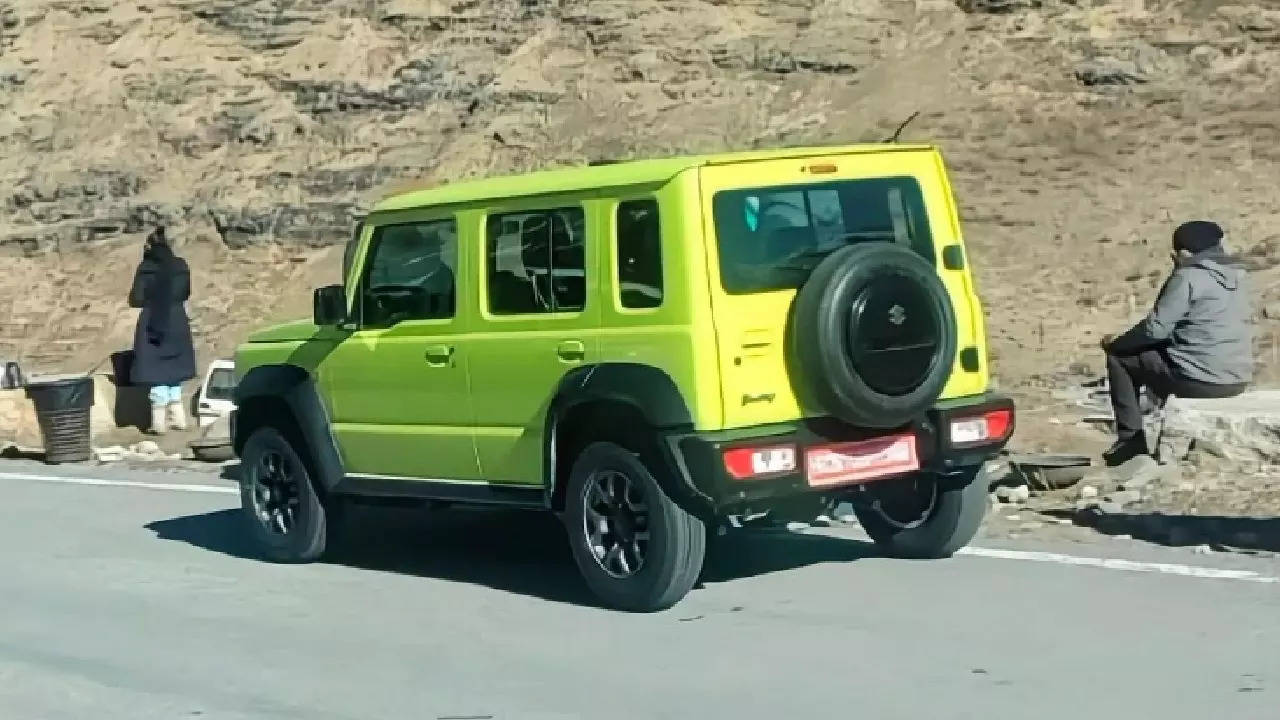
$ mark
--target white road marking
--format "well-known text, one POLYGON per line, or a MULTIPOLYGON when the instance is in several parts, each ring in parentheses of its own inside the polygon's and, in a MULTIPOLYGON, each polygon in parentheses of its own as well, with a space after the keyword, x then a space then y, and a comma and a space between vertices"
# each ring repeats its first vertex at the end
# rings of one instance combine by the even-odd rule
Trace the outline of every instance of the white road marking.
POLYGON ((239 489, 235 487, 196 484, 162 483, 77 477, 68 477, 14 473, 0 473, 0 481, 11 480, 44 482, 93 486, 143 488, 141 489, 218 494, 239 494, 239 489))
MULTIPOLYGON (((1280 584, 1280 578, 1245 570, 1237 570, 1169 563, 1135 561, 1117 558, 1102 558, 1070 555, 1048 552, 987 548, 970 546, 957 551, 958 555, 998 559, 1049 563, 1120 571, 1164 574, 1206 579, 1232 580, 1268 584, 1280 584)), ((44 482, 91 486, 136 488, 154 490, 217 494, 240 494, 236 487, 195 484, 162 483, 78 477, 68 477, 18 473, 0 473, 0 481, 11 480, 44 482)))
POLYGON ((1178 564, 1134 561, 1115 558, 1102 558, 1075 556, 1049 552, 1027 551, 971 547, 965 547, 956 554, 999 559, 1052 563, 1112 570, 1166 574, 1208 579, 1221 579, 1270 584, 1280 583, 1280 578, 1263 575, 1254 571, 1226 569, 1178 564))
MULTIPOLYGON (((1268 576, 1254 571, 1225 569, 1205 566, 1136 561, 1117 558, 1102 558, 1037 551, 1029 551, 969 546, 958 551, 956 555, 995 559, 1049 563, 1120 571, 1165 574, 1205 579, 1224 579, 1266 584, 1280 584, 1280 577, 1268 576)), ((834 535, 815 528, 807 528, 799 533, 833 537, 848 537, 834 535)), ((860 528, 854 528, 855 539, 871 542, 870 537, 860 528)))

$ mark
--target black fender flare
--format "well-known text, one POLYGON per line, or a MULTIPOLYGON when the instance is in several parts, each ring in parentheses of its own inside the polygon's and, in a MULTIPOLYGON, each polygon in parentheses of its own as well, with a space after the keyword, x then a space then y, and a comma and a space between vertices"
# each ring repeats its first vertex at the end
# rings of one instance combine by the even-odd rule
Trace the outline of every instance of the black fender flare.
MULTIPOLYGON (((675 382, 665 371, 652 366, 635 363, 603 363, 576 368, 564 376, 558 386, 548 409, 543 437, 543 450, 545 501, 552 509, 557 489, 557 427, 575 408, 589 403, 602 402, 616 402, 634 408, 650 427, 659 433, 676 432, 693 428, 692 412, 675 382)), ((678 482, 686 487, 663 487, 674 498, 687 497, 691 489, 683 472, 662 474, 661 483, 678 482)), ((667 444, 655 438, 663 456, 671 454, 667 444)), ((665 457, 675 471, 679 463, 675 457, 665 457)))
POLYGON ((261 400, 276 400, 286 408, 294 427, 280 430, 295 430, 306 447, 301 448, 313 463, 316 480, 324 491, 332 490, 345 476, 344 468, 328 415, 313 377, 306 369, 293 365, 281 364, 254 367, 238 382, 234 394, 237 418, 233 426, 233 446, 238 457, 248 439, 247 432, 261 425, 261 421, 244 415, 255 407, 261 407, 261 400))

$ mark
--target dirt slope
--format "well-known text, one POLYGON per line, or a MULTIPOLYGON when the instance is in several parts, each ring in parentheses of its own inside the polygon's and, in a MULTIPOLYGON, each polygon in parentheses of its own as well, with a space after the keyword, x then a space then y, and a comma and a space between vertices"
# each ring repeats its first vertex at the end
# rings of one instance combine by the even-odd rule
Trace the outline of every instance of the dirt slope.
POLYGON ((903 139, 939 143, 948 155, 988 309, 1000 384, 1036 402, 1072 363, 1096 363, 1098 334, 1116 329, 1149 302, 1164 267, 1165 238, 1177 221, 1198 216, 1219 220, 1257 270, 1260 370, 1275 381, 1280 278, 1280 1, 1230 5, 1204 0, 588 0, 0 0, 0 251, 9 270, 0 281, 0 357, 22 356, 32 368, 86 368, 128 340, 133 322, 122 301, 144 229, 159 219, 174 224, 196 271, 195 321, 204 355, 227 352, 249 326, 308 309, 310 287, 334 277, 351 219, 388 187, 412 178, 438 180, 613 158, 781 144, 880 139, 914 110, 922 113, 903 139))

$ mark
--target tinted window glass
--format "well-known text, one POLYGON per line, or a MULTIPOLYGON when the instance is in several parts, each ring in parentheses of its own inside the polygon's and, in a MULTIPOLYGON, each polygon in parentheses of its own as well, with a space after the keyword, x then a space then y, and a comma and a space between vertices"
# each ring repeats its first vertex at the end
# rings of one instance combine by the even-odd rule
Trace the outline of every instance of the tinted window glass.
POLYGON ((229 368, 217 368, 210 373, 209 380, 207 384, 207 398, 211 400, 231 400, 235 389, 236 383, 234 370, 229 368))
POLYGON ((620 203, 617 210, 616 229, 618 280, 622 307, 629 308, 656 308, 663 303, 663 282, 658 203, 653 198, 620 203))
POLYGON ((370 327, 384 327, 406 320, 450 318, 454 316, 456 301, 457 234, 454 219, 379 227, 374 231, 361 294, 363 325, 370 327))
POLYGON ((528 314, 581 311, 585 306, 586 294, 585 236, 585 215, 581 207, 566 208, 489 216, 486 233, 489 307, 493 314, 528 314))
POLYGON ((722 283, 729 293, 745 293, 798 288, 824 256, 844 245, 865 242, 894 242, 907 246, 933 263, 934 251, 920 187, 912 177, 836 181, 807 185, 722 191, 713 198, 713 209, 720 254, 722 283))

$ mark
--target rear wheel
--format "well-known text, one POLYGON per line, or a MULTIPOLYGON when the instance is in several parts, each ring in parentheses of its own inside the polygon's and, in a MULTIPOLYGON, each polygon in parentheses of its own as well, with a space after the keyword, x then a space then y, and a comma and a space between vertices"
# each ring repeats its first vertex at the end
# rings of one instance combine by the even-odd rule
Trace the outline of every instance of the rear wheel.
POLYGON ((706 531, 702 522, 678 506, 664 493, 645 464, 636 455, 615 443, 601 442, 588 446, 576 459, 569 479, 565 523, 575 560, 590 589, 609 607, 636 612, 650 612, 670 608, 691 590, 701 571, 706 549, 706 531))
POLYGON ((296 563, 314 561, 324 554, 327 538, 327 512, 316 492, 309 472, 299 453, 284 435, 273 427, 262 427, 255 431, 247 441, 241 456, 241 489, 242 507, 249 522, 251 532, 265 557, 275 562, 296 563))
POLYGON ((924 474, 868 486, 865 491, 867 495, 853 506, 862 526, 881 549, 893 557, 924 559, 949 557, 971 541, 980 527, 988 508, 988 489, 981 468, 969 468, 958 478, 948 478, 945 485, 936 477, 924 474))

